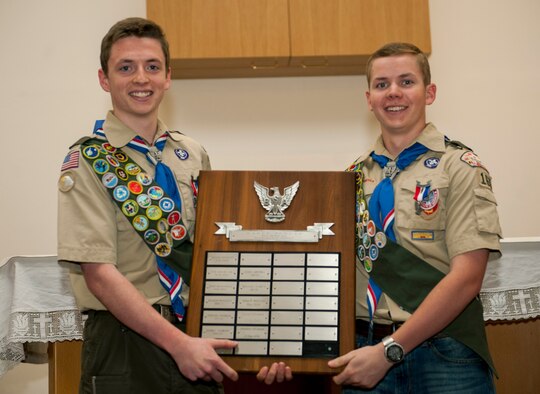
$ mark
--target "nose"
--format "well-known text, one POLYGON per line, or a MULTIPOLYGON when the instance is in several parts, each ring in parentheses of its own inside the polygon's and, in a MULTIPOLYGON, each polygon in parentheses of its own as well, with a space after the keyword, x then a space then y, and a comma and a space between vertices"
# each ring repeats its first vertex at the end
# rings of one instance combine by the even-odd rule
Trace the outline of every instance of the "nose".
POLYGON ((389 97, 397 97, 401 96, 401 91, 400 86, 396 83, 391 83, 387 91, 388 98, 389 97))
POLYGON ((148 78, 146 74, 146 69, 145 71, 144 67, 138 67, 136 72, 134 76, 133 82, 135 83, 139 83, 140 84, 148 82, 149 79, 148 78))

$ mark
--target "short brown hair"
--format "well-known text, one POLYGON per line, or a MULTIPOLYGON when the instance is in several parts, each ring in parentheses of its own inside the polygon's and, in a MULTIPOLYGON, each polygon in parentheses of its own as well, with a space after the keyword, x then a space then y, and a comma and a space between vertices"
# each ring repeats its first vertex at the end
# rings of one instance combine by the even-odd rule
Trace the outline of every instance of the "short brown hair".
POLYGON ((143 18, 131 17, 120 21, 113 25, 102 40, 100 57, 101 67, 106 75, 108 75, 108 61, 110 57, 112 47, 114 43, 123 38, 133 36, 141 38, 154 38, 160 42, 165 58, 165 65, 167 70, 169 69, 170 59, 169 46, 161 27, 154 22, 143 18))
POLYGON ((431 76, 430 67, 426 54, 413 44, 400 42, 395 42, 393 43, 389 43, 383 46, 373 53, 368 60, 366 68, 366 75, 369 87, 371 80, 371 73, 373 61, 379 58, 395 56, 406 54, 410 54, 415 56, 422 75, 425 86, 429 85, 431 82, 431 76))

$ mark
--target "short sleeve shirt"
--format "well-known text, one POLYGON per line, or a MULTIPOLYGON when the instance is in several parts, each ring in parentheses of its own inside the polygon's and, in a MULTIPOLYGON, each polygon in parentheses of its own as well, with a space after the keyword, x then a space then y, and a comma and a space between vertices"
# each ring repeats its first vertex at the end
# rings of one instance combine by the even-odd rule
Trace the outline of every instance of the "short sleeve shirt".
MULTIPOLYGON (((80 145, 76 144, 70 150, 64 163, 59 182, 58 203, 58 260, 72 263, 103 263, 114 264, 121 273, 133 284, 150 303, 170 304, 169 296, 160 284, 158 276, 155 255, 140 237, 127 219, 117 206, 89 164, 80 152, 80 145)), ((171 131, 159 120, 156 138, 169 130, 169 137, 162 154, 162 159, 172 170, 176 178, 182 201, 182 219, 192 240, 194 233, 195 210, 192 180, 197 180, 200 170, 210 170, 210 164, 208 155, 201 145, 192 139, 176 131, 171 131)), ((137 135, 109 111, 103 129, 109 143, 116 148, 120 148, 147 173, 153 177, 155 170, 143 154, 125 145, 137 135)), ((106 309, 89 291, 80 270, 72 266, 71 278, 73 288, 79 307, 83 310, 91 309, 100 310, 106 309)))
MULTIPOLYGON (((398 243, 445 274, 449 272, 451 259, 460 254, 479 249, 486 249, 499 254, 501 231, 497 210, 497 204, 492 189, 492 181, 488 171, 477 156, 469 149, 460 144, 450 143, 432 124, 428 124, 416 141, 426 146, 428 150, 393 179, 395 203, 394 231, 398 243), (417 190, 428 185, 431 192, 419 202, 414 199, 417 190)), ((380 136, 373 148, 357 161, 363 161, 364 183, 364 195, 368 202, 376 186, 383 178, 382 168, 369 156, 371 152, 394 159, 385 148, 380 136)), ((383 323, 405 321, 410 315, 383 293, 376 310, 375 321, 383 323)), ((359 261, 357 267, 357 318, 368 318, 367 306, 365 297, 368 275, 359 261)))

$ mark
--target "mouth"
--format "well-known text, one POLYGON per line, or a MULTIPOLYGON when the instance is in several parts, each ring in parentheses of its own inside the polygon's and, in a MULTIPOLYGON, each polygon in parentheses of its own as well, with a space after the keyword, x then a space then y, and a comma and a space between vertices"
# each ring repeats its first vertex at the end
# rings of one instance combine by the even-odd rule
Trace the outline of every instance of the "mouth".
POLYGON ((142 99, 146 98, 152 95, 154 93, 151 91, 136 91, 128 93, 130 96, 135 98, 142 99))
POLYGON ((396 105, 392 106, 385 107, 385 111, 388 112, 396 113, 401 112, 407 109, 407 107, 405 106, 394 106, 396 105))

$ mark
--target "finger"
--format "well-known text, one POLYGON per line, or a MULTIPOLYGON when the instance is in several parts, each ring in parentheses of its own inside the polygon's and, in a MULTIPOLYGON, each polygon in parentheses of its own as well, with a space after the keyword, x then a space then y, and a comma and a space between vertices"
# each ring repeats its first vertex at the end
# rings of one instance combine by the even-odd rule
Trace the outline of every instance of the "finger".
POLYGON ((223 380, 223 376, 217 369, 213 369, 210 373, 209 377, 211 377, 211 379, 219 383, 221 383, 223 380))
POLYGON ((292 380, 293 376, 292 373, 292 369, 288 366, 286 366, 285 369, 285 380, 288 381, 292 380))
POLYGON ((223 375, 227 376, 230 380, 234 381, 238 380, 238 373, 227 364, 221 359, 219 359, 219 362, 217 366, 217 370, 219 370, 223 375))
POLYGON ((279 384, 280 383, 284 381, 285 377, 285 363, 281 362, 277 364, 276 380, 279 384))
POLYGON ((331 368, 338 368, 343 366, 347 364, 352 359, 353 355, 350 351, 349 353, 329 361, 327 365, 331 368))
POLYGON ((228 349, 236 347, 238 344, 238 342, 229 340, 217 339, 212 339, 210 340, 209 341, 210 345, 215 349, 219 349, 220 348, 224 349, 228 349))
POLYGON ((258 381, 263 382, 265 379, 268 373, 269 368, 267 366, 263 366, 260 370, 256 376, 256 377, 258 381))
POLYGON ((338 385, 348 384, 349 374, 345 371, 344 371, 339 374, 333 377, 333 381, 338 385))
POLYGON ((270 368, 266 377, 264 381, 267 385, 269 385, 273 383, 275 379, 277 373, 277 369, 278 367, 277 363, 273 363, 270 368))

